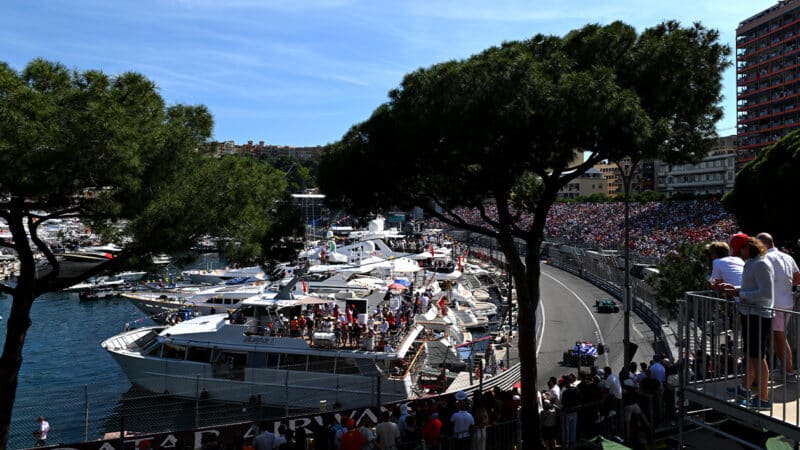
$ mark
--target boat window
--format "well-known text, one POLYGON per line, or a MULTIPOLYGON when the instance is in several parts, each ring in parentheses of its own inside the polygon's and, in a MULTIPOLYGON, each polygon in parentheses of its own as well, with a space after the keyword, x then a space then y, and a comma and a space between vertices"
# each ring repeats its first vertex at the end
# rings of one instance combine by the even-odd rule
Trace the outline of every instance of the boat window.
POLYGON ((164 344, 162 356, 166 358, 179 359, 184 360, 186 352, 186 347, 181 345, 168 344, 164 344))
POLYGON ((265 368, 267 359, 266 353, 260 352, 249 352, 247 360, 248 364, 248 367, 257 368, 265 368))
POLYGON ((266 367, 269 368, 275 368, 279 367, 279 357, 280 355, 276 353, 267 353, 267 362, 266 367))
POLYGON ((336 374, 360 374, 360 371, 358 367, 354 358, 347 358, 339 357, 336 363, 336 374))
POLYGON ((294 370, 303 371, 307 370, 306 367, 307 360, 306 359, 306 355, 286 354, 282 356, 281 361, 280 368, 294 370))
POLYGON ((146 348, 153 342, 157 339, 158 335, 156 331, 151 330, 143 336, 138 339, 134 342, 134 345, 142 349, 146 348))
POLYGON ((151 356, 160 357, 161 355, 162 347, 161 343, 157 345, 153 346, 154 347, 147 352, 147 356, 151 356))
POLYGON ((336 358, 332 357, 313 356, 309 358, 308 366, 308 370, 311 371, 316 372, 333 373, 335 368, 336 358))
POLYGON ((211 349, 202 347, 193 347, 189 346, 187 354, 187 360, 207 363, 211 361, 211 349))

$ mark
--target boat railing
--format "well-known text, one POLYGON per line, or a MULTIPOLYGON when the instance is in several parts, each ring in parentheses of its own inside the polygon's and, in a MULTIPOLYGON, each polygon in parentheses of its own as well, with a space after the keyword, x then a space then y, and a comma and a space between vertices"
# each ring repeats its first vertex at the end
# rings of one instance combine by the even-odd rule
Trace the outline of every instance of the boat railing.
POLYGON ((125 349, 131 351, 137 351, 145 348, 156 339, 161 328, 122 334, 108 341, 107 348, 111 350, 125 349))
POLYGON ((247 318, 244 324, 244 334, 247 335, 270 336, 288 336, 288 325, 279 319, 272 318, 266 319, 247 318))
POLYGON ((414 353, 406 356, 403 360, 395 362, 404 366, 402 372, 395 373, 391 372, 389 374, 389 379, 402 379, 409 375, 413 378, 416 378, 421 368, 421 363, 425 358, 425 346, 420 344, 414 353))

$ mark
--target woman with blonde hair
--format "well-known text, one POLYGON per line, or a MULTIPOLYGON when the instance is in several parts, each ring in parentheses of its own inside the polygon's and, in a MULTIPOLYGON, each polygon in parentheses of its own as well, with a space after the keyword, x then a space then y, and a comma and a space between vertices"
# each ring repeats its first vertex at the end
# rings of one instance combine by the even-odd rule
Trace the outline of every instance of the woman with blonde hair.
POLYGON ((734 247, 734 255, 739 256, 745 261, 740 289, 728 284, 720 285, 724 292, 739 297, 739 309, 742 314, 742 335, 744 339, 747 359, 747 372, 742 380, 742 385, 727 390, 743 397, 742 405, 759 409, 771 409, 772 405, 768 397, 768 376, 767 351, 771 335, 774 300, 773 267, 765 258, 767 250, 763 243, 754 237, 748 237, 734 247), (759 389, 758 396, 751 399, 749 387, 757 382, 759 389))

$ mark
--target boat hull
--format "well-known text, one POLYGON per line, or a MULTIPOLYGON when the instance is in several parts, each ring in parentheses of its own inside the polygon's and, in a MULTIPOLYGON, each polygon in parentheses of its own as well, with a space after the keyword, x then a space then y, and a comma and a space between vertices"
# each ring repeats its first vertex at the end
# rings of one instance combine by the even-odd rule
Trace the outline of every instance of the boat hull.
POLYGON ((151 358, 112 352, 112 356, 132 383, 154 393, 167 393, 176 397, 193 400, 200 398, 216 401, 242 403, 258 402, 263 405, 281 408, 288 407, 293 410, 319 409, 322 402, 330 406, 338 403, 343 408, 356 408, 403 400, 413 396, 408 389, 410 384, 403 380, 380 380, 357 375, 342 375, 274 369, 244 369, 240 379, 215 375, 211 364, 158 358, 151 358))

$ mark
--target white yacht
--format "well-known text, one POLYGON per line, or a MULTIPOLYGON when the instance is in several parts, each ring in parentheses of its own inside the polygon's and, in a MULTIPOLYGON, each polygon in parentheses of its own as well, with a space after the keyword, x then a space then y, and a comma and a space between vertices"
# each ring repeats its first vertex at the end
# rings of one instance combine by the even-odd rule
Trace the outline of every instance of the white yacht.
MULTIPOLYGON (((239 308, 233 313, 202 316, 168 327, 147 327, 124 332, 106 340, 101 344, 114 358, 133 383, 153 392, 167 392, 178 397, 236 402, 260 401, 261 404, 299 409, 319 408, 322 402, 332 405, 338 402, 344 409, 414 398, 420 394, 416 379, 425 361, 425 342, 418 339, 424 326, 413 324, 382 342, 366 337, 356 345, 338 347, 333 332, 318 331, 307 337, 290 334, 284 318, 299 315, 308 304, 323 303, 330 300, 308 298, 288 300, 279 300, 254 297, 242 301, 239 308)), ((428 312, 436 315, 435 307, 428 312)))
MULTIPOLYGON (((272 298, 278 295, 281 289, 290 290, 296 284, 290 280, 285 280, 271 284, 261 280, 247 283, 220 284, 212 286, 189 286, 172 289, 161 289, 123 293, 122 296, 126 298, 140 310, 157 321, 170 313, 182 308, 189 308, 198 314, 205 315, 226 312, 237 307, 242 300, 252 297, 267 294, 272 298)), ((287 293, 282 298, 291 298, 287 293)))
POLYGON ((190 283, 197 284, 215 284, 224 282, 232 279, 243 278, 256 278, 262 280, 266 279, 266 275, 260 266, 250 266, 248 267, 236 268, 204 269, 196 269, 183 271, 181 272, 184 277, 188 278, 190 283))

